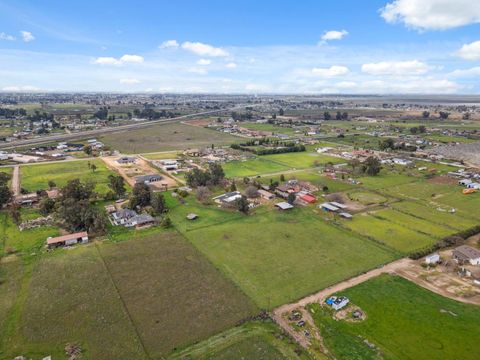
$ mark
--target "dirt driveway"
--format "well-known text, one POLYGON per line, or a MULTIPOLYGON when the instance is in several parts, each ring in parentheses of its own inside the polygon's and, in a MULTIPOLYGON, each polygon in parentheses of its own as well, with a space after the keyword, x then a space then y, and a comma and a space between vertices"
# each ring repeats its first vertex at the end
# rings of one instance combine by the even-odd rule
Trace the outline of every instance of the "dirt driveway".
MULTIPOLYGON (((142 157, 135 156, 136 158, 135 163, 129 164, 120 164, 116 161, 123 156, 109 156, 100 158, 103 160, 107 167, 115 171, 121 175, 128 184, 132 187, 135 185, 135 177, 137 176, 151 174, 159 174, 160 172, 149 164, 149 162, 142 157)), ((164 190, 165 186, 170 189, 178 186, 177 182, 170 176, 162 172, 162 180, 158 182, 149 184, 155 190, 164 190)))

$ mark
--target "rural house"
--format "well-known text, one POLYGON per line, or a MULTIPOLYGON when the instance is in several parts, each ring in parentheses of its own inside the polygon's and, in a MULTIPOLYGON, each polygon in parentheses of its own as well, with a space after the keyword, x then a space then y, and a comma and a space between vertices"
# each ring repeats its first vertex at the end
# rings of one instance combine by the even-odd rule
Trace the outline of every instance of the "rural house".
POLYGON ((470 246, 464 245, 463 245, 454 249, 452 253, 454 259, 460 264, 464 264, 469 263, 472 265, 480 265, 480 250, 474 248, 470 246))
POLYGON ((82 243, 88 243, 89 240, 87 232, 77 232, 79 233, 75 233, 61 236, 57 237, 51 237, 47 238, 47 247, 50 249, 58 247, 74 245, 75 244, 82 243))
POLYGON ((214 201, 220 204, 228 204, 232 203, 237 200, 241 198, 242 195, 238 191, 234 191, 232 192, 228 192, 219 196, 213 198, 214 201))
POLYGON ((126 209, 121 209, 117 211, 112 213, 112 221, 114 225, 124 225, 131 219, 136 216, 137 216, 137 214, 134 210, 126 209))
POLYGON ((118 159, 117 158, 117 163, 120 164, 124 165, 125 164, 132 164, 136 162, 136 158, 135 157, 131 157, 125 156, 126 157, 122 157, 118 159))

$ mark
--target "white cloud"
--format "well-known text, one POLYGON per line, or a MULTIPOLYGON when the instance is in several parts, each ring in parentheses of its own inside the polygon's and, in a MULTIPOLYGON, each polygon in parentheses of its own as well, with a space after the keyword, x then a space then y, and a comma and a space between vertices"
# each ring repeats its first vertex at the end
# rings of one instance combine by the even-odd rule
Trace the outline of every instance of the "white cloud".
POLYGON ((198 65, 200 65, 204 66, 209 65, 211 64, 211 60, 207 59, 199 59, 197 62, 198 65))
POLYGON ((326 77, 332 77, 346 75, 349 71, 348 67, 342 66, 334 65, 329 68, 314 68, 311 70, 311 74, 315 76, 326 77))
POLYGON ((20 31, 21 34, 24 42, 29 42, 35 40, 35 38, 31 32, 27 31, 20 31))
POLYGON ((448 74, 448 76, 458 78, 464 78, 475 77, 480 76, 480 66, 476 67, 475 67, 467 69, 459 69, 455 70, 448 74))
POLYGON ((224 57, 229 56, 229 53, 225 50, 221 48, 215 47, 211 45, 198 42, 185 42, 180 46, 184 49, 192 52, 196 54, 201 56, 220 57, 224 57))
POLYGON ((389 23, 404 23, 407 27, 422 30, 443 30, 480 22, 480 2, 477 0, 395 0, 388 4, 380 10, 381 16, 389 23))
POLYGON ((119 80, 119 82, 122 84, 127 84, 131 85, 135 84, 139 84, 141 82, 138 79, 134 78, 124 78, 119 80))
POLYGON ((158 47, 162 49, 173 48, 177 48, 179 47, 179 43, 175 40, 166 40, 158 47))
POLYGON ((133 55, 125 54, 120 58, 120 62, 125 63, 142 63, 144 62, 144 58, 141 56, 137 55, 133 55))
POLYGON ((126 54, 124 55, 118 59, 113 57, 99 57, 93 60, 94 65, 95 64, 102 65, 112 65, 119 66, 126 63, 143 63, 145 58, 141 57, 143 56, 126 54))
POLYGON ((15 41, 16 39, 15 37, 6 33, 2 32, 0 32, 0 40, 15 41))
POLYGON ((229 62, 231 63, 227 63, 225 66, 226 68, 233 69, 237 67, 237 64, 233 62, 229 62))
POLYGON ((363 64, 361 68, 362 72, 372 75, 418 75, 423 74, 429 71, 432 67, 424 63, 417 60, 413 60, 409 61, 387 61, 375 63, 371 63, 363 64))
POLYGON ((321 40, 324 42, 325 42, 333 40, 340 40, 347 35, 348 35, 348 32, 345 30, 338 31, 336 30, 329 30, 331 31, 327 31, 321 36, 321 40))
POLYGON ((21 85, 19 86, 10 86, 4 87, 3 86, 2 91, 15 92, 32 92, 39 91, 41 90, 37 87, 29 85, 21 85))
POLYGON ((464 44, 462 47, 458 52, 458 56, 459 56, 464 59, 469 60, 480 60, 480 41, 476 41, 469 44, 464 44))
POLYGON ((191 67, 186 69, 187 71, 188 72, 197 74, 204 75, 208 73, 208 70, 204 67, 191 67))

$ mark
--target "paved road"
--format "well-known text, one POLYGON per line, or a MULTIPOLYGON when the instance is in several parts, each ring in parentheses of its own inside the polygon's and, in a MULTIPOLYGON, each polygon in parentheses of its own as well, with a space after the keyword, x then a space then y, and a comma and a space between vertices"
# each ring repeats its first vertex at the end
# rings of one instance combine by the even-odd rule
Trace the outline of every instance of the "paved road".
POLYGON ((240 105, 230 108, 217 110, 213 110, 179 116, 174 118, 155 120, 136 123, 118 126, 80 132, 67 134, 45 136, 32 139, 21 140, 9 143, 0 143, 0 149, 13 149, 19 147, 44 144, 51 142, 72 140, 98 136, 104 134, 142 128, 160 124, 174 123, 193 117, 213 114, 221 112, 228 112, 249 107, 259 106, 261 104, 249 104, 245 105, 240 105))

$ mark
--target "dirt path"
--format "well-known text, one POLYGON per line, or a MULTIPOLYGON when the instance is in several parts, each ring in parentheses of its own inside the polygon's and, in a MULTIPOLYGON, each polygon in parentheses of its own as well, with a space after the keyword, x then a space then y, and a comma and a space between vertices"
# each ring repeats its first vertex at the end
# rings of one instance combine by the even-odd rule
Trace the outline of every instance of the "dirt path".
MULTIPOLYGON (((304 314, 304 319, 312 329, 317 329, 310 314, 305 316, 308 312, 306 311, 305 306, 311 303, 318 302, 323 302, 328 296, 364 282, 383 273, 394 273, 401 269, 410 265, 414 261, 404 258, 388 264, 380 268, 374 269, 368 272, 326 288, 312 295, 305 297, 297 302, 283 305, 273 310, 273 317, 279 326, 297 341, 302 347, 307 348, 311 345, 310 339, 305 336, 303 332, 297 332, 291 325, 288 320, 288 316, 293 310, 298 309, 304 314)), ((322 345, 322 339, 317 330, 312 334, 322 345)))
POLYGON ((20 169, 19 165, 15 165, 17 166, 14 166, 13 171, 11 185, 12 191, 15 198, 20 195, 21 191, 20 180, 20 169))

